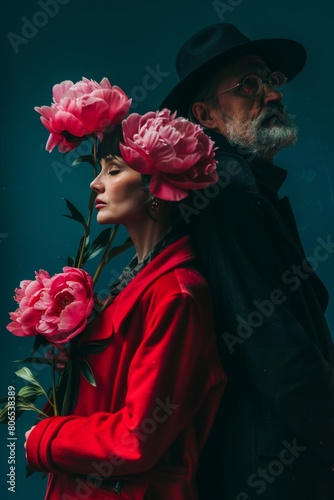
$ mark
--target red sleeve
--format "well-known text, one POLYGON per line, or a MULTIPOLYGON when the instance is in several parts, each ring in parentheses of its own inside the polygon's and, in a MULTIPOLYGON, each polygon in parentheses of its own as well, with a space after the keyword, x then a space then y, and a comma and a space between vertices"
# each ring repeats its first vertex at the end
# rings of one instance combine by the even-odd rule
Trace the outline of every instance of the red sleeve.
POLYGON ((158 303, 154 300, 147 313, 143 339, 132 360, 126 383, 128 387, 125 406, 115 414, 99 412, 87 417, 50 417, 40 422, 32 431, 27 442, 27 455, 29 464, 35 469, 44 471, 89 474, 94 470, 92 464, 110 460, 111 455, 119 457, 115 471, 119 475, 137 473, 151 469, 200 408, 205 400, 210 401, 206 427, 211 426, 225 383, 225 377, 216 351, 211 309, 211 304, 203 293, 197 298, 188 293, 179 293, 165 298, 158 303), (210 398, 212 392, 216 395, 210 398))

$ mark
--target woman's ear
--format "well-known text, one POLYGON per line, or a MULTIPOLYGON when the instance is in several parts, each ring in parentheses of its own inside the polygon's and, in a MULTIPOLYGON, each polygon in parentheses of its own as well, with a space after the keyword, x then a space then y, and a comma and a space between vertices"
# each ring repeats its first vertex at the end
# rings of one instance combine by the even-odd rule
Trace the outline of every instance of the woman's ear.
POLYGON ((217 127, 217 123, 215 117, 212 115, 211 110, 207 103, 202 101, 198 101, 193 104, 192 108, 192 112, 195 117, 202 126, 208 128, 212 129, 216 129, 217 127))

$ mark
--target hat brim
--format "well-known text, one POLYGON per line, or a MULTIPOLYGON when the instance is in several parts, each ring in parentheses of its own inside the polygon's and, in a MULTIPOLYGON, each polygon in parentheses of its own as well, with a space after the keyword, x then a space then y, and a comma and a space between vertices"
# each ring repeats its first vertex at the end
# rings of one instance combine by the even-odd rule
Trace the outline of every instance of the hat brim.
POLYGON ((272 71, 281 71, 287 78, 289 82, 301 71, 305 64, 306 60, 306 52, 303 46, 299 43, 295 41, 286 39, 263 39, 243 43, 238 45, 215 56, 181 80, 161 103, 159 109, 167 108, 178 113, 180 116, 187 116, 189 109, 191 103, 200 86, 204 84, 211 75, 216 70, 218 65, 220 68, 239 57, 246 55, 260 55, 272 71))

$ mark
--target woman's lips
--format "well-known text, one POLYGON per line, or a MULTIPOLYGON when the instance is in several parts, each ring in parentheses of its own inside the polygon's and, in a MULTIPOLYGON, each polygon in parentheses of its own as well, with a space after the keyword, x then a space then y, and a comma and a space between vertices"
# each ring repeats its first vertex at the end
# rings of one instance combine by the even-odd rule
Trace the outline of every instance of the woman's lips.
POLYGON ((95 204, 95 208, 98 209, 102 208, 107 205, 106 204, 106 203, 99 199, 96 199, 95 204))

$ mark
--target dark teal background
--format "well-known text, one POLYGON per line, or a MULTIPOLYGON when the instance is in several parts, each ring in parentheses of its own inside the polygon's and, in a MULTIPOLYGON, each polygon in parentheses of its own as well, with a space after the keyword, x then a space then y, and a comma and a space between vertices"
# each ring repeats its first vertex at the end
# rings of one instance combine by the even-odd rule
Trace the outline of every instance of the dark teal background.
MULTIPOLYGON (((215 8, 216 3, 204 0, 134 1, 68 0, 53 17, 37 15, 42 10, 38 1, 13 0, 2 7, 1 18, 2 88, 1 93, 1 212, 0 232, 1 294, 0 312, 1 338, 1 396, 5 396, 9 384, 21 385, 12 378, 15 365, 10 361, 26 356, 32 347, 32 340, 13 337, 5 328, 9 320, 8 312, 15 309, 13 294, 21 279, 33 279, 35 270, 46 269, 52 274, 61 271, 64 258, 75 251, 81 232, 79 225, 61 216, 66 212, 63 196, 68 198, 85 213, 92 171, 87 164, 70 171, 66 160, 55 150, 50 154, 44 150, 48 135, 33 106, 51 104, 51 86, 66 79, 78 82, 83 76, 99 81, 105 76, 114 84, 120 85, 134 100, 133 111, 144 112, 157 109, 161 101, 177 80, 174 64, 176 52, 186 38, 199 29, 222 20, 215 8), (42 25, 35 32, 31 31, 26 43, 20 43, 15 51, 8 37, 9 32, 21 36, 25 17, 42 25), (163 74, 153 86, 154 80, 144 77, 158 67, 163 74), (143 89, 145 82, 156 88, 143 89)), ((308 59, 305 69, 284 91, 285 101, 300 130, 300 139, 296 146, 280 153, 276 162, 290 173, 282 194, 289 195, 307 255, 312 256, 318 237, 325 239, 334 233, 334 222, 333 83, 333 7, 330 1, 283 0, 276 3, 265 0, 225 0, 229 8, 224 15, 224 21, 234 23, 251 38, 286 37, 300 41, 307 49, 308 59)), ((16 460, 16 494, 7 492, 8 455, 6 426, 0 426, 0 498, 22 500, 27 498, 42 499, 46 482, 37 475, 24 479, 24 433, 34 422, 36 414, 26 414, 17 423, 16 460)), ((317 271, 332 295, 328 310, 327 318, 334 332, 334 254, 319 265, 317 271)), ((98 286, 102 294, 106 286, 120 271, 132 255, 130 251, 110 264, 98 286)), ((46 369, 39 376, 48 386, 50 373, 46 369)), ((122 241, 126 235, 123 230, 118 241, 122 241)))

